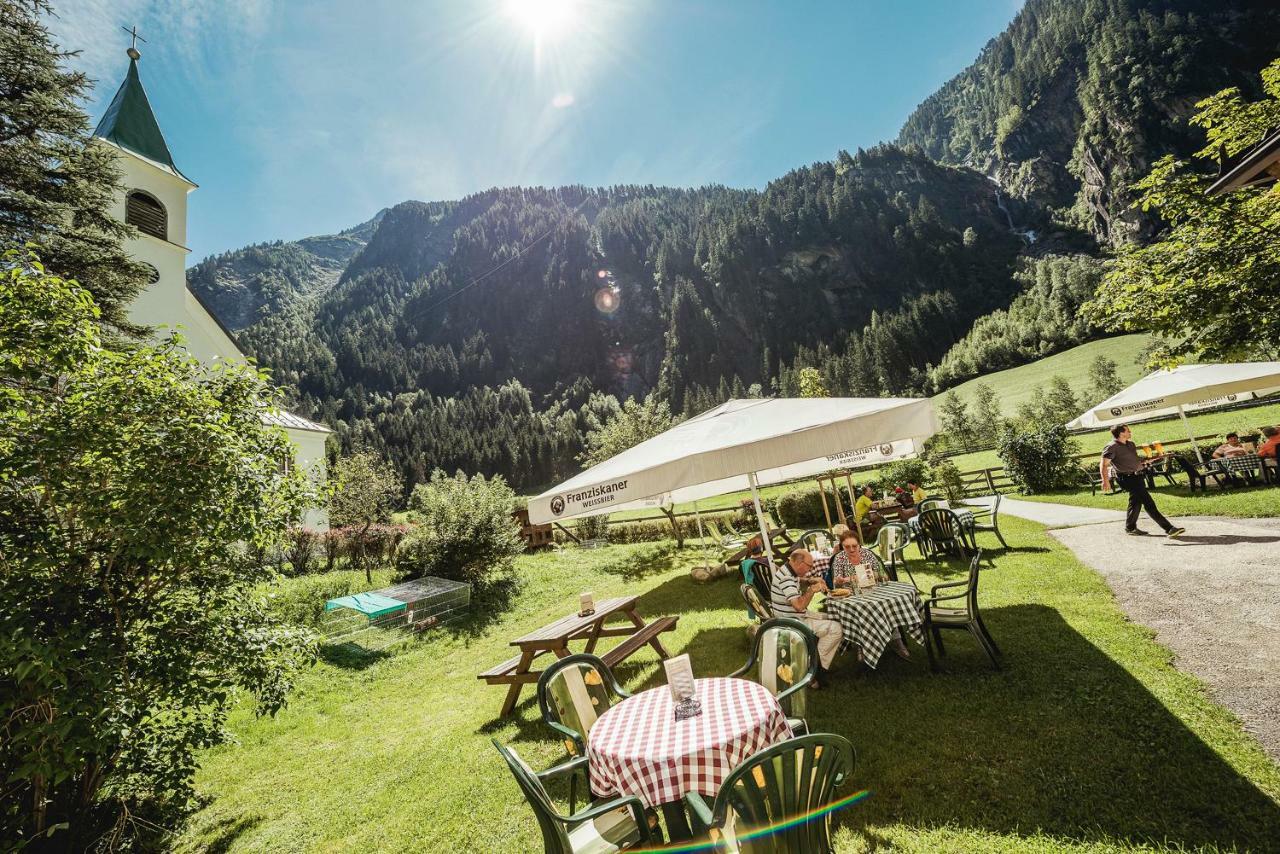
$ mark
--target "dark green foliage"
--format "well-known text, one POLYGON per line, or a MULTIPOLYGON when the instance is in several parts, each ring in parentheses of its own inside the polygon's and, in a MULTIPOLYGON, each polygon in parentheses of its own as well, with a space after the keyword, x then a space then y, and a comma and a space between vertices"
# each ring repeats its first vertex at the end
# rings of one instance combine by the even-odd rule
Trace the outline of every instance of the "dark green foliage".
MULTIPOLYGON (((671 523, 667 518, 620 522, 608 525, 605 535, 610 543, 619 544, 666 540, 672 539, 673 535, 671 523)), ((698 543, 699 531, 696 516, 690 515, 677 518, 676 522, 685 541, 697 549, 701 547, 698 543)), ((703 525, 712 520, 723 528, 731 528, 735 519, 735 514, 726 512, 702 514, 703 525)), ((710 537, 704 526, 704 533, 710 537)))
POLYGON ((9 255, 0 290, 0 538, 0 839, 19 845, 51 832, 50 847, 70 851, 123 847, 149 836, 156 820, 169 824, 190 803, 197 752, 225 741, 224 723, 238 695, 253 695, 260 713, 273 713, 284 705, 295 667, 310 657, 309 635, 279 624, 258 590, 274 573, 244 553, 275 551, 310 497, 302 474, 281 472, 280 460, 294 452, 283 430, 263 426, 260 413, 279 404, 264 375, 243 365, 207 370, 170 340, 153 347, 104 347, 96 309, 86 290, 40 271, 31 260, 9 255))
POLYGON ((949 500, 954 502, 963 500, 965 496, 964 482, 958 467, 949 459, 944 459, 936 462, 932 465, 932 479, 927 490, 931 494, 940 494, 949 500))
POLYGON ((433 473, 430 482, 416 486, 410 500, 410 507, 416 525, 400 546, 395 561, 402 577, 415 578, 426 575, 471 583, 482 589, 510 576, 514 559, 524 548, 513 513, 516 497, 500 476, 489 480, 477 474, 469 479, 460 473, 451 477, 438 470, 433 473))
POLYGON ((921 104, 903 125, 898 142, 917 146, 941 162, 970 165, 997 177, 1008 194, 1048 204, 1108 243, 1151 234, 1155 220, 1126 210, 1133 197, 1127 189, 1157 157, 1170 151, 1184 157, 1200 146, 1186 122, 1197 100, 1232 84, 1256 91, 1256 80, 1248 77, 1274 56, 1280 37, 1280 6, 1248 0, 1029 0, 1004 33, 990 41, 976 61, 921 104))
POLYGON ((1091 399, 1090 405, 1094 405, 1110 397, 1120 391, 1124 385, 1118 374, 1118 366, 1114 360, 1100 354, 1091 362, 1089 367, 1090 387, 1089 391, 1091 399))
MULTIPOLYGON (((822 527, 826 525, 822 494, 817 488, 804 488, 785 493, 777 498, 776 512, 779 520, 785 527, 795 531, 802 531, 807 528, 822 527)), ((847 512, 852 506, 847 488, 839 487, 839 500, 847 512)), ((828 487, 826 491, 827 507, 835 521, 837 515, 834 504, 836 497, 828 487)))
POLYGON ((893 491, 895 487, 902 487, 905 491, 908 483, 915 483, 923 486, 930 482, 933 475, 931 467, 928 461, 922 457, 911 459, 898 460, 887 464, 879 469, 877 480, 872 485, 878 493, 885 490, 893 491))
POLYGON ((929 386, 933 389, 944 389, 970 378, 1025 364, 1085 342, 1098 335, 1098 328, 1080 309, 1094 294, 1101 280, 1103 266, 1101 260, 1086 255, 1049 255, 1024 261, 1015 278, 1024 288, 1006 309, 1000 309, 978 319, 967 334, 953 346, 929 373, 929 386))
MULTIPOLYGON (((609 530, 609 518, 607 514, 579 518, 574 525, 575 533, 580 539, 589 540, 596 540, 606 538, 609 530)), ((670 531, 669 523, 666 528, 670 531)))
POLYGON ((48 267, 79 282, 96 300, 104 323, 119 330, 138 331, 127 322, 125 308, 146 282, 146 270, 124 252, 120 243, 135 232, 108 213, 118 191, 114 148, 89 142, 90 129, 81 105, 92 85, 83 73, 63 70, 62 63, 72 55, 58 50, 40 19, 51 10, 43 0, 0 0, 0 244, 11 246, 34 242, 48 267))
POLYGON ((1011 428, 1002 436, 998 453, 1011 480, 1026 494, 1042 493, 1075 485, 1080 480, 1080 469, 1075 460, 1075 455, 1079 453, 1078 443, 1068 436, 1065 426, 1059 425, 1038 429, 1023 430, 1011 428))

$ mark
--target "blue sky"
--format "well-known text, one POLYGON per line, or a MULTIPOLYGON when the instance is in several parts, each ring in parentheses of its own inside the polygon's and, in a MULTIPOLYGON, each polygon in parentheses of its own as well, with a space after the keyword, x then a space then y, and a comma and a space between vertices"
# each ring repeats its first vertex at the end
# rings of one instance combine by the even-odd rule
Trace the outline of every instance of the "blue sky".
POLYGON ((1017 14, 1019 0, 775 0, 219 0, 62 0, 50 25, 64 47, 84 51, 75 62, 100 82, 88 110, 95 122, 124 75, 128 37, 119 26, 136 24, 144 38, 141 75, 178 166, 201 186, 190 198, 190 260, 254 242, 336 232, 404 199, 452 199, 493 186, 638 183, 759 187, 792 168, 894 137, 913 106, 968 63, 1017 14), (521 3, 549 4, 540 17, 521 3))

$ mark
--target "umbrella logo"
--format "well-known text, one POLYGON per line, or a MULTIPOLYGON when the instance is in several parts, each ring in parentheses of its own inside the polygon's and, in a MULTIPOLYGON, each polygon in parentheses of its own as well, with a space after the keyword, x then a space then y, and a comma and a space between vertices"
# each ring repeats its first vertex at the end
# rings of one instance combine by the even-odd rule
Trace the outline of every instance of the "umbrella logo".
POLYGON ((1121 416, 1123 413, 1123 409, 1120 407, 1112 407, 1109 412, 1114 416, 1121 416))
POLYGON ((550 509, 554 515, 559 515, 565 510, 565 501, 563 496, 556 495, 558 496, 553 497, 550 503, 550 509))
POLYGON ((892 444, 883 444, 878 447, 881 455, 885 456, 889 456, 893 453, 893 448, 892 444))

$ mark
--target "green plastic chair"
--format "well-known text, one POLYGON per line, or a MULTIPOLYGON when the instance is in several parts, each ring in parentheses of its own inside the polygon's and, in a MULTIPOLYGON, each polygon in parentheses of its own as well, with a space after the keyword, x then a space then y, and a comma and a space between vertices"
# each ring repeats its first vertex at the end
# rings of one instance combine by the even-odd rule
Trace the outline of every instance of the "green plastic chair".
POLYGON ((771 607, 761 596, 759 592, 753 585, 745 583, 740 586, 740 591, 750 613, 763 623, 773 619, 773 613, 771 607))
MULTIPOLYGON (((927 639, 930 634, 940 656, 946 656, 940 630, 945 629, 967 630, 986 653, 995 669, 1001 670, 999 660, 1002 654, 982 619, 977 600, 982 554, 980 548, 971 560, 968 579, 936 585, 931 588, 930 598, 926 603, 924 629, 927 639), (940 590, 962 588, 959 592, 943 596, 937 595, 940 590), (938 607, 942 602, 957 602, 961 604, 938 607)), ((926 643, 931 668, 936 670, 931 647, 926 643)))
POLYGON ((973 511, 975 520, 974 532, 993 532, 1003 547, 1008 549, 1008 545, 1001 533, 998 526, 998 517, 1002 496, 997 493, 990 507, 973 511), (986 523, 982 522, 983 518, 987 519, 986 523))
POLYGON ((819 660, 816 634, 802 622, 793 618, 773 618, 763 621, 756 634, 748 660, 742 668, 730 674, 731 677, 746 677, 764 686, 781 705, 793 731, 809 732, 804 717, 806 710, 806 688, 814 679, 819 660))
POLYGON ((819 732, 778 743, 754 754, 732 771, 720 789, 711 808, 697 792, 684 796, 696 832, 727 850, 751 854, 829 854, 834 851, 830 836, 831 812, 792 824, 788 823, 836 801, 836 791, 846 783, 855 768, 855 752, 850 742, 842 736, 819 732))
POLYGON ((882 561, 886 563, 886 569, 891 580, 899 581, 897 570, 899 566, 906 571, 913 585, 919 588, 907 564, 904 551, 911 541, 910 529, 906 524, 893 522, 882 527, 878 535, 876 547, 882 561))
MULTIPOLYGON (((614 705, 632 695, 618 684, 607 664, 597 656, 587 653, 577 653, 556 661, 541 674, 537 686, 538 701, 544 721, 561 735, 569 758, 585 757, 587 736, 598 718, 614 705)), ((570 812, 575 808, 577 774, 570 778, 570 812)), ((589 778, 586 782, 589 791, 589 778)))
POLYGON ((502 745, 494 738, 493 743, 506 762, 537 818, 542 835, 546 854, 607 854, 661 841, 653 838, 642 800, 634 796, 621 797, 597 804, 580 812, 563 815, 556 810, 543 784, 544 779, 574 774, 587 763, 587 757, 583 756, 540 773, 534 771, 511 749, 502 745))

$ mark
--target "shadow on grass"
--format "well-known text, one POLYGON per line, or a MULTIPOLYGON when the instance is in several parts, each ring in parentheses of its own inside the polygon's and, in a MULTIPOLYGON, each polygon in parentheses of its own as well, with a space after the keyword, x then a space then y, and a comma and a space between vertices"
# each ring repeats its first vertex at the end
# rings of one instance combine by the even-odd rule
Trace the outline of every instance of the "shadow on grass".
MULTIPOLYGON (((899 823, 922 828, 963 826, 1013 836, 1038 832, 1064 840, 1259 850, 1273 848, 1280 837, 1280 806, 1232 768, 1128 672, 1073 629, 1051 607, 1020 605, 984 610, 984 618, 1004 653, 1005 672, 993 672, 976 643, 949 643, 946 672, 936 674, 888 656, 875 672, 838 665, 832 687, 808 698, 808 719, 813 730, 837 732, 852 738, 859 755, 853 786, 871 788, 873 795, 860 809, 840 814, 838 821, 853 828, 899 823)), ((689 647, 704 646, 701 634, 689 647)))
POLYGON ((373 650, 367 649, 357 643, 349 641, 341 644, 322 644, 319 649, 318 657, 327 664, 344 669, 356 671, 364 670, 382 660, 390 657, 393 653, 389 650, 373 650))
POLYGON ((261 816, 229 816, 218 821, 204 834, 208 840, 204 845, 203 851, 209 854, 224 854, 232 849, 239 837, 262 822, 261 816))
POLYGON ((465 615, 442 626, 441 629, 473 640, 484 635, 493 624, 501 620, 516 603, 521 587, 521 581, 515 577, 504 577, 485 585, 474 585, 469 609, 465 615))

